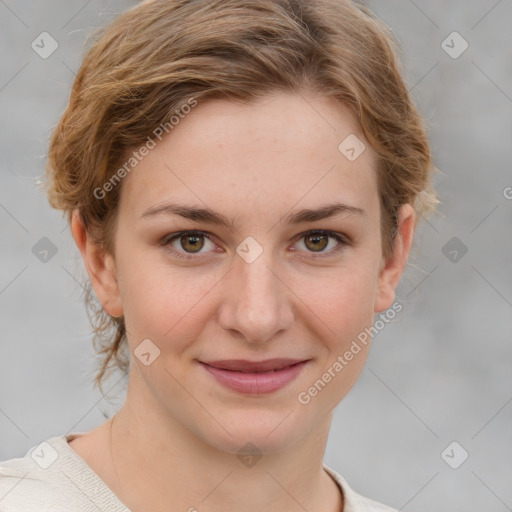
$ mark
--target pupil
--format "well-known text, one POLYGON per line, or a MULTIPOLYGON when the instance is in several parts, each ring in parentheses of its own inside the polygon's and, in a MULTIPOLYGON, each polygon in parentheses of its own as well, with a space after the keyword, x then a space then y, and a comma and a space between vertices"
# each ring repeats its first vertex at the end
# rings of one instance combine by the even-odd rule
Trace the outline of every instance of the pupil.
POLYGON ((321 250, 325 248, 326 246, 326 236, 324 235, 311 235, 307 238, 310 240, 313 240, 315 245, 312 250, 321 250), (320 246, 318 245, 318 241, 323 239, 324 243, 320 246))
POLYGON ((185 245, 182 242, 182 247, 186 249, 188 248, 184 246, 188 244, 188 245, 192 246, 189 248, 201 250, 203 244, 201 244, 201 237, 199 236, 193 235, 195 236, 189 236, 185 237, 186 242, 185 245))

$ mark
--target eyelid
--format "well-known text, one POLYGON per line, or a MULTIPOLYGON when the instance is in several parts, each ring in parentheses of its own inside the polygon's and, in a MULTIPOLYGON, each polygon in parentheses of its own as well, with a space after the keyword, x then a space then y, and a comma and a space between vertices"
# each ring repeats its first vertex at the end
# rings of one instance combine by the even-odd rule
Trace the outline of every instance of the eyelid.
MULTIPOLYGON (((186 230, 178 232, 172 233, 163 237, 159 244, 167 248, 174 241, 184 236, 192 236, 196 235, 203 236, 209 240, 216 245, 212 238, 212 236, 209 232, 201 230, 186 230)), ((168 249, 175 255, 179 258, 183 258, 189 260, 196 259, 200 259, 203 255, 203 253, 187 253, 173 248, 168 249)))
POLYGON ((314 234, 322 235, 326 235, 334 238, 339 240, 339 241, 348 245, 352 243, 349 237, 343 233, 337 232, 332 230, 319 228, 317 229, 311 229, 299 234, 296 238, 299 239, 304 237, 308 235, 316 235, 314 234))
MULTIPOLYGON (((329 257, 337 253, 346 246, 352 245, 352 241, 345 235, 331 230, 323 229, 310 229, 298 234, 295 238, 294 244, 307 236, 316 235, 325 235, 335 239, 340 244, 329 251, 316 253, 313 251, 308 251, 308 257, 314 259, 316 258, 329 257)), ((216 245, 213 239, 213 235, 207 231, 199 230, 186 230, 178 232, 172 233, 163 237, 159 244, 166 247, 170 245, 170 243, 186 235, 191 236, 198 235, 206 238, 216 245)), ((176 250, 172 248, 172 252, 182 258, 190 260, 194 259, 198 259, 202 257, 203 253, 188 253, 176 250)))
POLYGON ((304 232, 296 236, 297 241, 298 241, 307 236, 316 235, 324 235, 335 239, 339 243, 336 247, 328 251, 324 252, 323 251, 316 253, 313 251, 307 251, 307 258, 311 259, 326 258, 332 257, 337 254, 345 248, 345 246, 349 246, 353 244, 349 237, 342 233, 326 229, 322 229, 311 229, 304 232))

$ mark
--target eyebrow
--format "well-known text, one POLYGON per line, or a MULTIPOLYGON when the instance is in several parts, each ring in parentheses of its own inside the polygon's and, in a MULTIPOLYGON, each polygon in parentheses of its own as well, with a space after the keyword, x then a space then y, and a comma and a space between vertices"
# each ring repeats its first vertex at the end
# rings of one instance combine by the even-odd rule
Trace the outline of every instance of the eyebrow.
MULTIPOLYGON (((235 232, 234 221, 208 208, 199 208, 170 202, 147 209, 141 216, 141 219, 150 218, 160 215, 178 215, 189 220, 222 226, 235 232)), ((294 213, 285 216, 284 219, 289 225, 316 221, 343 214, 348 215, 355 214, 361 216, 367 216, 366 211, 357 207, 338 202, 327 204, 315 209, 302 209, 294 213)))

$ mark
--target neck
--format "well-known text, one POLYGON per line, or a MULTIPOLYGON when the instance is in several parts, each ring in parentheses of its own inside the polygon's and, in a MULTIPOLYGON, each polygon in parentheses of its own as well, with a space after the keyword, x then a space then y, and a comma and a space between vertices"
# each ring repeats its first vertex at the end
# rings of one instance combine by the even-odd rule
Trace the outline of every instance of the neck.
POLYGON ((194 434, 193 430, 169 415, 157 410, 154 402, 141 401, 131 393, 129 387, 127 400, 111 421, 109 448, 115 483, 111 485, 123 503, 134 512, 150 509, 154 512, 180 510, 191 512, 238 511, 254 512, 264 510, 270 512, 296 511, 321 512, 341 512, 343 508, 341 490, 323 468, 323 459, 332 416, 330 411, 315 430, 293 445, 283 450, 260 453, 232 453, 209 444, 194 434), (132 405, 145 403, 144 407, 132 405))

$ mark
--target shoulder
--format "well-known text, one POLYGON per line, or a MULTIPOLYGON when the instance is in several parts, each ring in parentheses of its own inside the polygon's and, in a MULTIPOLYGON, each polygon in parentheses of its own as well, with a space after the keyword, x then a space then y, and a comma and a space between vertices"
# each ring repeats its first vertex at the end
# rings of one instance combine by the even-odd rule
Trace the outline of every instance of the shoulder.
POLYGON ((377 502, 361 495, 352 489, 343 477, 333 469, 324 464, 324 468, 340 487, 344 496, 344 508, 343 512, 398 512, 397 510, 386 505, 377 502))
POLYGON ((95 508, 93 503, 97 487, 93 473, 79 457, 74 454, 68 444, 67 436, 63 435, 50 438, 29 449, 23 457, 14 458, 0 462, 0 512, 67 512, 72 509, 87 511, 95 508))
POLYGON ((55 490, 58 479, 54 469, 48 464, 58 453, 50 443, 53 439, 49 440, 29 449, 23 457, 9 459, 0 462, 0 512, 21 512, 44 511, 53 506, 56 500, 55 490))
POLYGON ((0 461, 0 512, 68 512, 73 509, 82 512, 98 512, 98 510, 107 510, 111 512, 130 512, 93 470, 69 445, 70 440, 85 433, 77 432, 50 438, 29 449, 23 457, 0 461))

